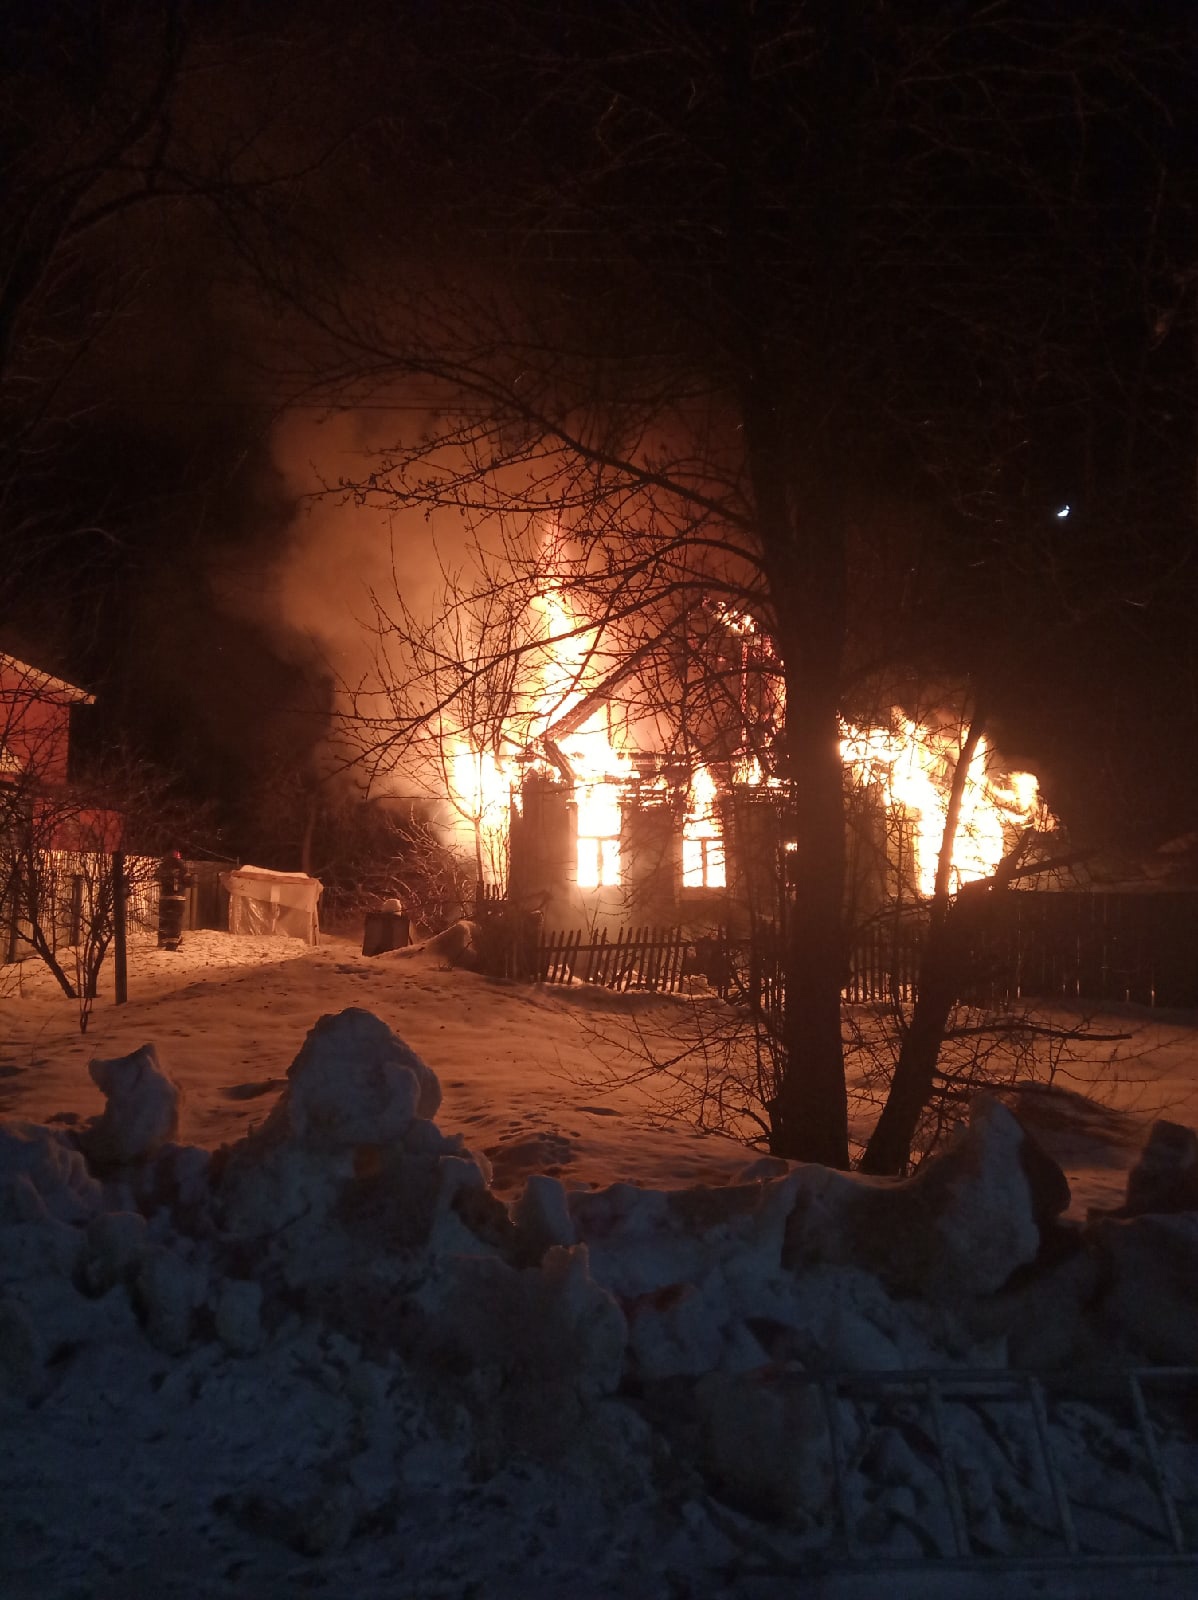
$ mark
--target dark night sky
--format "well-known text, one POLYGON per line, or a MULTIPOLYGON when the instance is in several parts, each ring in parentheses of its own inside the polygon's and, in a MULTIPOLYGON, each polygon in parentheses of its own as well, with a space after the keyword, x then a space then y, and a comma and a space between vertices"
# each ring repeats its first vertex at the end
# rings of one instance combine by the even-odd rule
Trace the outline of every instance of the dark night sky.
MULTIPOLYGON (((475 5, 362 5, 346 34, 341 7, 312 4, 197 7, 174 128, 188 160, 210 167, 228 129, 254 127, 259 138, 244 172, 273 180, 245 208, 210 193, 137 209, 69 244, 38 295, 25 304, 3 384, 7 417, 25 420, 53 393, 23 452, 4 463, 9 485, 0 508, 5 549, 33 552, 6 588, 1 642, 100 690, 92 737, 130 735, 224 801, 234 799, 257 746, 295 760, 325 701, 312 649, 301 637, 228 600, 230 570, 247 583, 285 550, 296 504, 271 450, 290 392, 278 368, 298 332, 287 297, 345 285, 365 262, 373 273, 421 217, 449 257, 472 248, 468 228, 455 238, 453 199, 495 189, 507 143, 526 136, 518 107, 500 93, 454 46, 478 21, 475 5)), ((1011 670, 993 672, 1006 749, 1041 770, 1051 800, 1080 833, 1136 835, 1148 844, 1197 826, 1198 666, 1193 645, 1196 457, 1192 117, 1177 97, 1192 60, 1161 85, 1174 125, 1159 216, 1144 217, 1143 151, 1115 140, 1097 163, 1109 238, 1088 237, 1078 247, 1115 256, 1167 235, 1170 264, 1151 287, 1173 284, 1156 338, 1146 337, 1140 307, 1105 322, 1118 383, 1083 406, 1060 396, 1059 426, 1028 444, 1022 524, 1010 547, 974 548, 975 531, 950 533, 983 576, 933 619, 949 662, 991 628, 990 663, 1010 649, 1011 670), (1150 436, 1127 441, 1123 402, 1136 381, 1152 388, 1150 436), (1141 496, 1114 467, 1125 445, 1141 496), (1036 591, 1059 581, 1062 593, 1046 608, 1036 591)), ((80 4, 6 6, 6 183, 18 202, 62 174, 111 91, 123 112, 153 78, 152 4, 80 4), (83 49, 84 15, 106 50, 83 49)), ((553 8, 554 49, 568 36, 575 7, 553 8)), ((1095 5, 1072 10, 1108 20, 1137 8, 1095 5)), ((10 227, 5 243, 8 277, 22 243, 10 227)), ((563 162, 580 132, 563 124, 563 162)), ((710 8, 682 7, 700 29, 710 8)))

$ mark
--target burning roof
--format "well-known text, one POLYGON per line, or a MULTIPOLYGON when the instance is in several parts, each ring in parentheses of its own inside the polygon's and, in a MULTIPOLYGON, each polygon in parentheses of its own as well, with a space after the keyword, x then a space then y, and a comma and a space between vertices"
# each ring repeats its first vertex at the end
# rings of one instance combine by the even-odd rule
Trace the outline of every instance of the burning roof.
MULTIPOLYGON (((642 672, 662 642, 659 634, 614 660, 610 646, 601 652, 598 630, 576 615, 562 589, 550 587, 535 603, 536 646, 528 653, 533 669, 503 728, 503 738, 484 750, 468 730, 445 729, 448 785, 455 812, 473 832, 480 875, 503 879, 511 820, 523 818, 529 779, 556 790, 571 806, 573 839, 563 870, 575 888, 588 891, 618 888, 629 878, 628 817, 646 806, 670 812, 677 847, 676 878, 680 890, 727 888, 726 837, 739 800, 769 802, 784 812, 787 783, 772 754, 771 727, 784 706, 783 689, 765 640, 750 615, 725 609, 717 620, 732 667, 725 676, 725 725, 713 729, 709 702, 687 722, 687 706, 664 708, 677 713, 672 736, 668 717, 645 717, 642 672)), ((896 707, 872 723, 843 723, 841 747, 848 790, 888 817, 901 819, 913 899, 932 894, 956 767, 967 747, 962 722, 942 716, 917 720, 896 707)), ((978 737, 963 784, 949 888, 988 877, 1022 833, 1050 825, 1033 774, 1006 771, 992 746, 978 737)))

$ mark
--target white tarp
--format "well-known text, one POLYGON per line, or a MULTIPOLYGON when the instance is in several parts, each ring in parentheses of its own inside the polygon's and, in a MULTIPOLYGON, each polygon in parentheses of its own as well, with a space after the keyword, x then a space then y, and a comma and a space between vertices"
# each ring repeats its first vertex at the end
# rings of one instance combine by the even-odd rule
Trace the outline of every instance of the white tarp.
POLYGON ((229 932, 236 934, 285 934, 315 945, 318 938, 317 906, 323 887, 320 881, 303 873, 288 873, 247 865, 220 875, 220 883, 229 893, 229 932))

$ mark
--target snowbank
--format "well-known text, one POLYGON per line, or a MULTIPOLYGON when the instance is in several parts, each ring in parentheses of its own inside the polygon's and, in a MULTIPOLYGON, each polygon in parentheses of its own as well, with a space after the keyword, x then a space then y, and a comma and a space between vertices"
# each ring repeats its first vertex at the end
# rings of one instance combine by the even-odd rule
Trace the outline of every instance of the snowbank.
POLYGON ((143 1160, 161 1148, 178 1131, 180 1096, 179 1088, 160 1067, 154 1044, 147 1044, 131 1054, 110 1060, 92 1060, 88 1071, 91 1078, 107 1099, 104 1112, 91 1124, 83 1144, 90 1160, 101 1167, 143 1160))
MULTIPOLYGON (((276 1107, 257 1130, 216 1154, 171 1143, 177 1098, 152 1046, 92 1069, 108 1105, 77 1135, 26 1124, 0 1126, 0 1394, 9 1449, 0 1476, 11 1534, 0 1572, 42 1594, 91 1593, 132 1592, 164 1559, 180 1577, 163 1594, 252 1593, 294 1579, 294 1561, 334 1562, 341 1590, 382 1597, 403 1573, 416 1593, 580 1593, 570 1576, 585 1562, 595 1591, 664 1597, 740 1563, 747 1548, 780 1567, 834 1547, 848 1505, 858 1538, 880 1558, 951 1552, 959 1516, 976 1549, 1043 1551, 1046 1483, 1028 1418, 990 1401, 957 1407, 939 1447, 909 1390, 846 1390, 844 1374, 894 1379, 930 1369, 966 1374, 1109 1360, 1198 1362, 1198 1227, 1193 1213, 1107 1217, 1066 1229, 1067 1186, 1004 1106, 980 1099, 955 1142, 907 1183, 868 1181, 810 1166, 750 1168, 739 1183, 668 1191, 618 1184, 588 1193, 537 1173, 510 1205, 491 1193, 489 1163, 435 1125, 442 1090, 432 1069, 372 1013, 352 1008, 317 1021, 295 1059, 276 1107), (944 1447, 962 1467, 956 1511, 941 1467, 944 1447)), ((1059 1458, 1092 1505, 1116 1507, 1101 1527, 1116 1545, 1127 1507, 1151 1524, 1149 1481, 1129 1427, 1095 1405, 1057 1406, 1049 1423, 1059 1458), (1101 1487, 1094 1485, 1096 1436, 1103 1437, 1101 1487)), ((1172 1426, 1162 1440, 1163 1469, 1182 1485, 1198 1478, 1194 1439, 1172 1426)))

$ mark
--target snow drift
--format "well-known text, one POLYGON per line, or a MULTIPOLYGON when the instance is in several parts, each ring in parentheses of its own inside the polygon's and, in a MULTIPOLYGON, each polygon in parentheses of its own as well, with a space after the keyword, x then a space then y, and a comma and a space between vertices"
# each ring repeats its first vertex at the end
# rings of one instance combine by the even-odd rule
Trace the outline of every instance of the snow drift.
MULTIPOLYGON (((1114 1215, 1067 1227, 1068 1185, 1003 1104, 981 1098, 952 1145, 905 1183, 869 1181, 811 1166, 756 1163, 739 1182, 718 1188, 573 1190, 537 1174, 510 1206, 490 1192, 488 1162, 436 1126, 441 1090, 434 1071, 373 1014, 352 1008, 316 1022, 272 1113, 244 1139, 213 1154, 171 1142, 179 1098, 153 1047, 92 1068, 108 1106, 79 1134, 26 1124, 0 1126, 0 1384, 9 1463, 0 1473, 11 1522, 7 1572, 37 1594, 62 1594, 85 1557, 92 1596, 154 1574, 156 1593, 187 1595, 190 1569, 248 1594, 285 1576, 294 1560, 334 1561, 341 1586, 381 1596, 398 1573, 491 1595, 564 1592, 582 1561, 598 1593, 630 1581, 645 1598, 676 1592, 680 1574, 721 1572, 748 1550, 781 1564, 833 1549, 848 1504, 874 1557, 948 1554, 955 1533, 938 1444, 906 1398, 858 1400, 820 1386, 824 1374, 1060 1370, 1145 1362, 1198 1363, 1198 1221, 1192 1211, 1114 1215)), ((1047 1484, 1024 1418, 981 1403, 956 1410, 947 1447, 962 1466, 963 1515, 975 1550, 1042 1552, 1047 1484)), ((1099 1542, 1118 1549, 1129 1517, 1151 1530, 1158 1519, 1132 1429, 1099 1405, 1057 1406, 1050 1423, 1057 1455, 1103 1517, 1099 1542)), ((1163 1469, 1181 1493, 1198 1478, 1196 1443, 1181 1419, 1164 1428, 1163 1469)), ((1189 1152, 1184 1138, 1152 1142, 1152 1179, 1129 1190, 1187 1196, 1187 1179, 1161 1189, 1161 1147, 1189 1152)))

